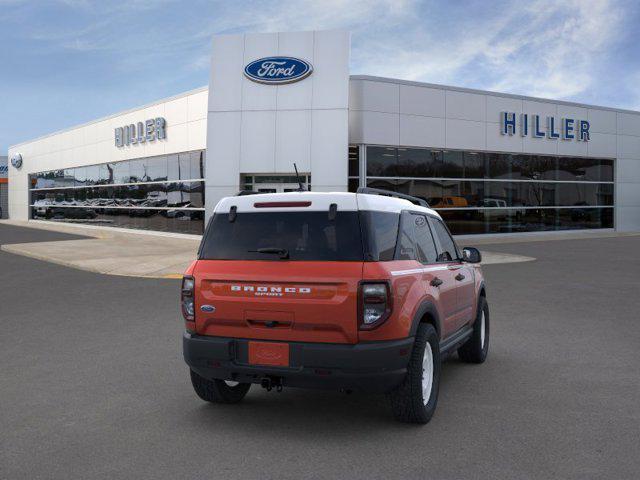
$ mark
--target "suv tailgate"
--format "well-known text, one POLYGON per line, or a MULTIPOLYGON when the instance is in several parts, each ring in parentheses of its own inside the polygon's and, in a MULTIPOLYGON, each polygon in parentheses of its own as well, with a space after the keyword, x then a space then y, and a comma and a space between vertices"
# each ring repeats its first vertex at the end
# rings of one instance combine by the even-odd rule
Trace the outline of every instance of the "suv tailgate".
POLYGON ((362 277, 363 262, 262 261, 198 260, 194 272, 196 283, 195 311, 197 334, 241 338, 288 341, 337 343, 356 343, 358 335, 357 312, 358 284, 362 277), (203 305, 214 306, 214 311, 208 312, 201 309, 203 305))

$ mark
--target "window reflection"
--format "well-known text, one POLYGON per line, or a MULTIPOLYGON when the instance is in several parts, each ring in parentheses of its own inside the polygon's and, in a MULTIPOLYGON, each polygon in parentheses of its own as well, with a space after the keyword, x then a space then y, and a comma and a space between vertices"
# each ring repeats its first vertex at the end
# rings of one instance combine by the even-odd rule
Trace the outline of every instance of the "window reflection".
POLYGON ((112 164, 114 184, 118 184, 129 183, 130 179, 130 169, 128 160, 121 162, 116 162, 112 164))
POLYGON ((348 155, 348 173, 349 177, 357 177, 359 174, 359 166, 360 161, 359 148, 358 146, 349 146, 348 155))
MULTIPOLYGON (((391 190, 423 198, 448 221, 455 234, 486 233, 593 228, 612 228, 614 197, 613 174, 613 160, 541 155, 470 152, 413 148, 367 147, 367 186, 391 190)), ((350 181, 350 191, 357 189, 357 181, 350 181)))
POLYGON ((424 149, 398 148, 396 172, 397 170, 397 176, 406 177, 434 177, 441 176, 442 162, 442 152, 434 151, 424 149))
POLYGON ((462 178, 464 169, 463 152, 459 151, 443 151, 442 162, 441 176, 444 177, 458 178, 462 178))
POLYGON ((110 208, 68 207, 54 206, 33 206, 32 211, 33 218, 79 223, 127 228, 165 231, 194 234, 201 234, 204 226, 204 211, 167 210, 110 208))
POLYGON ((389 147, 367 147, 367 176, 397 176, 397 149, 389 147))
POLYGON ((605 208, 537 208, 504 209, 498 208, 488 209, 448 210, 439 212, 446 222, 452 233, 457 235, 470 234, 501 233, 511 233, 537 231, 549 231, 602 228, 613 228, 613 207, 605 208))
POLYGON ((147 165, 147 170, 146 174, 149 181, 166 181, 168 178, 168 161, 166 156, 158 156, 160 157, 149 158, 147 165))
POLYGON ((205 162, 204 155, 204 151, 197 151, 195 152, 190 152, 190 164, 191 162, 190 171, 190 175, 189 179, 197 179, 204 178, 204 168, 205 162))
POLYGON ((446 150, 445 151, 417 148, 378 147, 367 147, 367 175, 379 177, 432 177, 455 178, 482 178, 524 180, 613 182, 613 159, 596 159, 576 157, 560 157, 545 155, 469 152, 446 150))
POLYGON ((433 202, 435 198, 443 197, 443 183, 447 183, 440 180, 415 180, 397 180, 397 191, 424 199, 428 202, 433 202))
POLYGON ((93 165, 85 167, 86 177, 86 185, 95 185, 99 184, 100 170, 98 165, 93 165))
POLYGON ((180 155, 168 155, 42 172, 30 175, 32 214, 34 218, 47 218, 60 221, 94 223, 126 227, 202 234, 204 217, 204 181, 186 182, 171 182, 173 174, 173 180, 201 179, 204 175, 204 151, 196 151, 180 155))
POLYGON ((146 159, 138 159, 129 161, 129 170, 130 168, 129 177, 129 183, 144 182, 150 181, 147 172, 147 163, 146 159))
POLYGON ((437 179, 426 180, 402 179, 377 179, 367 181, 367 186, 405 193, 426 200, 432 208, 498 207, 573 206, 613 206, 613 184, 579 183, 532 182, 473 181, 437 179))

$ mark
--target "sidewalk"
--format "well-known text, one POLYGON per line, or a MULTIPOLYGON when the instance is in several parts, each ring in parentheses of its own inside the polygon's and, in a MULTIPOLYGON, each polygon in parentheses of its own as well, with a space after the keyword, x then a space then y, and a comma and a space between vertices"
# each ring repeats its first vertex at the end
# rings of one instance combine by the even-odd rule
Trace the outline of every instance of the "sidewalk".
POLYGON ((90 237, 86 239, 14 244, 5 244, 0 247, 2 251, 25 256, 83 270, 105 274, 159 278, 179 278, 191 262, 195 259, 201 236, 109 228, 40 221, 22 221, 2 220, 0 225, 4 224, 28 228, 50 230, 90 237))

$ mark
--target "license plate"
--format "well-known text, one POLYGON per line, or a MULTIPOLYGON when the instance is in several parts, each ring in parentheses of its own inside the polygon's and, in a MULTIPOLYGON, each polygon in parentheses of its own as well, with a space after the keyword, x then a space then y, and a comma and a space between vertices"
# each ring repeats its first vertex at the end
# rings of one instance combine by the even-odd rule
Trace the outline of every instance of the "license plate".
POLYGON ((257 365, 278 366, 289 367, 289 344, 285 343, 259 342, 249 341, 248 350, 248 358, 249 364, 257 365))

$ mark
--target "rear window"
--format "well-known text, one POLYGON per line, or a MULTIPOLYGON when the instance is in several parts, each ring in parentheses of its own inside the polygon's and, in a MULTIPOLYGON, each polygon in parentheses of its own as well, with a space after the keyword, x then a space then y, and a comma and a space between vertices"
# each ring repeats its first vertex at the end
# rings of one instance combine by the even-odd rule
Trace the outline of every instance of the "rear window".
POLYGON ((270 260, 279 261, 283 256, 279 253, 270 253, 264 250, 285 250, 292 261, 363 261, 364 257, 358 212, 337 212, 334 220, 329 220, 329 213, 324 211, 312 212, 256 212, 238 213, 234 221, 230 223, 228 214, 216 214, 207 229, 200 252, 200 259, 209 260, 270 260))

